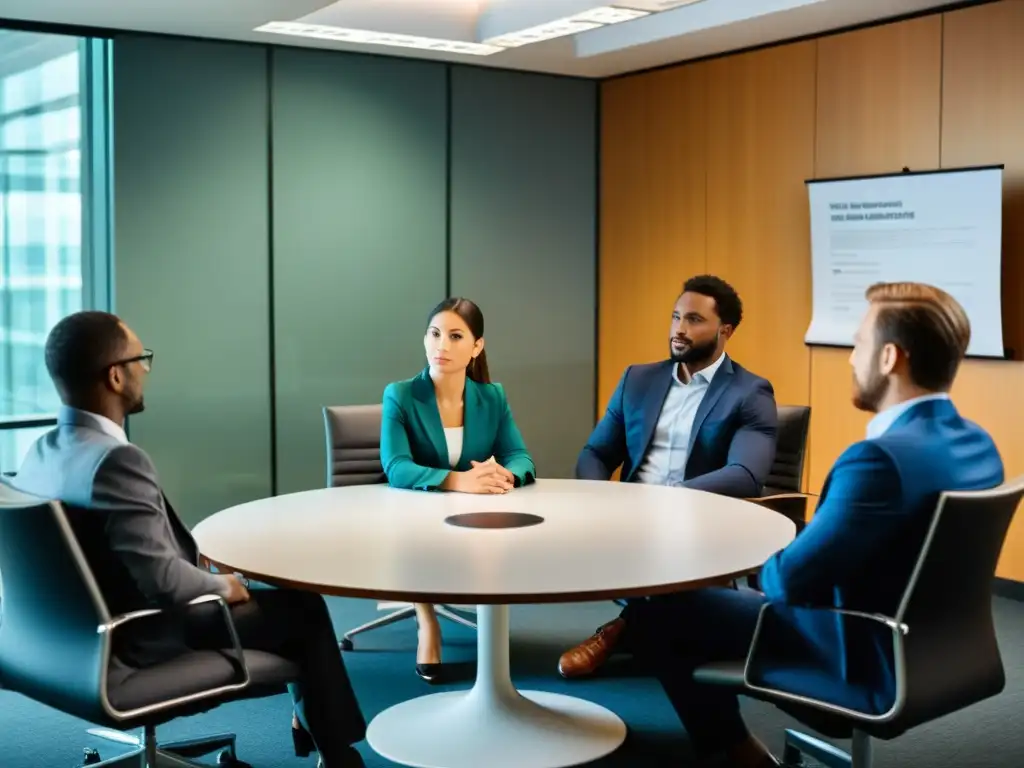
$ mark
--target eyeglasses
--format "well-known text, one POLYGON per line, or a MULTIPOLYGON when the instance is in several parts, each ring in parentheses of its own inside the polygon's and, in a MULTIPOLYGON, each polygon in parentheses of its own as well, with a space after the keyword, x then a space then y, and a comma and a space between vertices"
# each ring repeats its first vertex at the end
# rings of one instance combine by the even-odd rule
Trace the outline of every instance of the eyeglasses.
POLYGON ((143 354, 129 358, 118 360, 104 366, 104 370, 115 366, 126 365, 135 362, 140 362, 143 368, 147 373, 151 371, 154 357, 154 351, 145 348, 143 354))

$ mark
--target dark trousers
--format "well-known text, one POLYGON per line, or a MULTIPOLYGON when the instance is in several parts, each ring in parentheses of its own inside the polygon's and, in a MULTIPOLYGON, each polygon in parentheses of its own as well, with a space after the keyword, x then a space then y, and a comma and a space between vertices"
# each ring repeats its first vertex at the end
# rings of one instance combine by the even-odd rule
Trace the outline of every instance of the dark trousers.
POLYGON ((619 636, 616 643, 616 652, 630 654, 634 653, 631 628, 635 617, 642 614, 650 603, 656 603, 662 606, 661 611, 670 610, 666 606, 680 599, 685 600, 688 593, 670 593, 648 597, 625 598, 625 605, 618 616, 626 622, 624 629, 619 636))
POLYGON ((735 692, 720 687, 697 684, 693 680, 693 669, 706 663, 746 658, 765 596, 752 590, 722 587, 690 591, 630 604, 628 619, 631 649, 638 664, 658 678, 689 736, 695 752, 702 757, 722 751, 743 741, 749 734, 740 714, 738 697, 735 692))
MULTIPOLYGON (((242 648, 272 653, 293 661, 300 668, 300 679, 289 686, 295 703, 295 713, 312 737, 327 766, 338 762, 349 746, 365 738, 366 723, 358 704, 339 649, 325 601, 319 594, 297 590, 261 588, 254 585, 248 602, 231 606, 231 612, 242 648)), ((188 639, 189 645, 197 649, 216 649, 232 646, 222 621, 217 622, 211 614, 192 626, 188 639)))

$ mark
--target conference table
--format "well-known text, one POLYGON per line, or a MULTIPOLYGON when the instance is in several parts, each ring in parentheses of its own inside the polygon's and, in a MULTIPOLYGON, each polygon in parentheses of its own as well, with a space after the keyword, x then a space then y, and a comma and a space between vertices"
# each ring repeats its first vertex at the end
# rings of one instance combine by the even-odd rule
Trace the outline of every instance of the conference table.
POLYGON ((385 485, 364 485, 300 492, 241 504, 208 517, 193 530, 203 555, 222 570, 236 571, 267 584, 315 591, 327 595, 427 603, 477 606, 477 672, 471 689, 434 693, 397 704, 377 715, 368 726, 367 741, 377 753, 399 764, 427 768, 556 768, 590 762, 616 750, 626 738, 626 724, 608 709, 577 697, 541 691, 517 690, 510 676, 510 605, 591 601, 659 594, 725 583, 752 571, 795 537, 795 527, 790 519, 750 502, 687 489, 614 482, 543 479, 505 494, 478 495, 393 489, 385 485))

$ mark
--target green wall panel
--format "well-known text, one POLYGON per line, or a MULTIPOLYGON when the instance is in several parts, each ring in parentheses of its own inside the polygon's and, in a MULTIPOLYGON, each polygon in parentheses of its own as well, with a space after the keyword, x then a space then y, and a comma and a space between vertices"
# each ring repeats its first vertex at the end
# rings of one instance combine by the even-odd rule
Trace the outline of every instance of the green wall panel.
POLYGON ((114 43, 114 81, 115 309, 155 353, 154 368, 147 385, 147 411, 129 420, 130 438, 152 455, 168 495, 184 519, 193 524, 221 508, 271 494, 271 440, 269 345, 267 52, 260 47, 119 34, 114 43))
POLYGON ((386 382, 414 375, 424 364, 422 340, 428 310, 444 296, 446 276, 447 98, 445 66, 437 63, 283 48, 272 52, 273 271, 278 489, 281 494, 325 485, 325 446, 321 412, 323 405, 379 402, 386 382))
POLYGON ((481 306, 485 316, 485 334, 492 377, 505 385, 513 412, 543 477, 571 477, 577 456, 593 426, 595 374, 596 254, 596 85, 589 81, 456 66, 452 71, 451 246, 451 292, 471 298, 481 306))

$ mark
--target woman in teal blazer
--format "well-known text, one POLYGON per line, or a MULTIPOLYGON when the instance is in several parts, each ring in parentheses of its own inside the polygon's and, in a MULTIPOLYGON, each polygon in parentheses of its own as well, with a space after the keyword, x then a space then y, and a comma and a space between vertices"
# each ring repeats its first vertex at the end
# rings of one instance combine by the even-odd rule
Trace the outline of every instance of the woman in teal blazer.
MULTIPOLYGON (((502 493, 535 481, 536 468, 516 425, 502 386, 490 381, 484 346, 482 313, 474 302, 461 298, 449 298, 430 312, 424 343, 428 365, 417 377, 389 384, 384 390, 381 441, 381 461, 390 486, 398 488, 487 494, 502 493)), ((419 629, 416 672, 422 678, 432 683, 440 678, 440 628, 432 604, 415 605, 419 629)))

